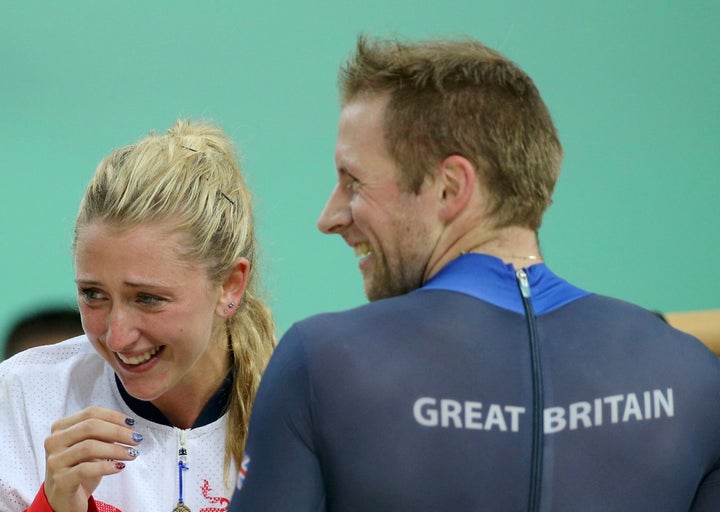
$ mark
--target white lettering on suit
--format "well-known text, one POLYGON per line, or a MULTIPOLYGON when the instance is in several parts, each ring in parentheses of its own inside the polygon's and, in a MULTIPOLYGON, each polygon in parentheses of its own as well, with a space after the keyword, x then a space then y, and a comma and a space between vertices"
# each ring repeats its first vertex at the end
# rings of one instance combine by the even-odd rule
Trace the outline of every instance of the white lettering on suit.
MULTIPOLYGON (((566 430, 584 429, 606 425, 670 418, 674 416, 674 396, 672 388, 650 390, 639 393, 616 394, 584 401, 579 401, 563 406, 546 407, 543 412, 543 425, 545 434, 553 434, 566 430)), ((520 432, 520 417, 527 412, 525 407, 515 405, 487 404, 476 401, 463 401, 447 398, 421 397, 414 402, 413 415, 416 422, 425 427, 433 427, 508 432, 520 432)))
POLYGON ((482 402, 466 401, 462 402, 450 399, 438 399, 430 397, 423 397, 416 400, 413 407, 413 413, 416 421, 421 425, 428 427, 449 427, 482 430, 493 430, 519 432, 519 416, 525 412, 525 407, 508 405, 490 404, 487 408, 487 413, 483 422, 483 406, 482 402))

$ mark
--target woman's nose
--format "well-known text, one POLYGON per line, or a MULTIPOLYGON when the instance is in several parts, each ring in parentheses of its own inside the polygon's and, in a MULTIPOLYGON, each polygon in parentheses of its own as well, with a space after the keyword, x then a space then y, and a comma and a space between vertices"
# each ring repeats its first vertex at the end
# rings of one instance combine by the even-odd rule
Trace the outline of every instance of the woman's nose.
POLYGON ((110 349, 116 352, 121 352, 136 342, 139 337, 139 331, 135 325, 134 321, 133 314, 123 308, 115 306, 110 312, 108 316, 108 321, 105 339, 106 346, 110 349))

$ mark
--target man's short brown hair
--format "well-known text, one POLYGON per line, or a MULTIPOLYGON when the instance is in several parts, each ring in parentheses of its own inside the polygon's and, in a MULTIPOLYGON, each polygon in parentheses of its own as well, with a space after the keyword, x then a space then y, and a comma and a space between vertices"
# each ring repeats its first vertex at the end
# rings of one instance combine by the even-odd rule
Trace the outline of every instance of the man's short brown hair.
POLYGON ((395 40, 372 40, 360 35, 354 53, 340 70, 339 83, 342 106, 364 95, 389 94, 389 100, 384 121, 384 135, 388 150, 403 172, 401 180, 406 189, 417 193, 432 169, 449 155, 460 155, 472 162, 490 196, 490 212, 497 227, 516 225, 538 230, 543 214, 552 201, 551 195, 561 167, 562 148, 549 112, 532 80, 515 64, 498 52, 472 39, 442 40, 408 43, 395 40))

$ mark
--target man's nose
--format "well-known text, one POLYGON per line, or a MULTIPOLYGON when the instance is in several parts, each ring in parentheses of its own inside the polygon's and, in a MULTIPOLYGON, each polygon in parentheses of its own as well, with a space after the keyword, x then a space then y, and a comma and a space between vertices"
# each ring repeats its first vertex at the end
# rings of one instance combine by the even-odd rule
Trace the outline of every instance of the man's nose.
POLYGON ((339 183, 333 190, 324 208, 321 213, 317 223, 318 229, 325 234, 337 234, 352 223, 352 217, 349 205, 349 197, 347 197, 346 191, 339 183))

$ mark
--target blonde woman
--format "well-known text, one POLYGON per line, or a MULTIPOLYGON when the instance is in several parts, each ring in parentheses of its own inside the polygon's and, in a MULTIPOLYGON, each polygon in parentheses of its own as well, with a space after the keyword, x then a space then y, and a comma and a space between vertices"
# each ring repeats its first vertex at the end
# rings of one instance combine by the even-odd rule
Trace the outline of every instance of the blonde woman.
POLYGON ((226 510, 236 471, 241 466, 250 408, 260 376, 275 344, 271 313, 260 298, 251 197, 229 138, 218 128, 208 124, 180 121, 164 135, 153 133, 136 144, 114 151, 99 164, 80 205, 73 245, 79 306, 85 335, 55 345, 29 350, 0 365, 0 457, 7 462, 0 467, 0 511, 52 511, 226 510))

